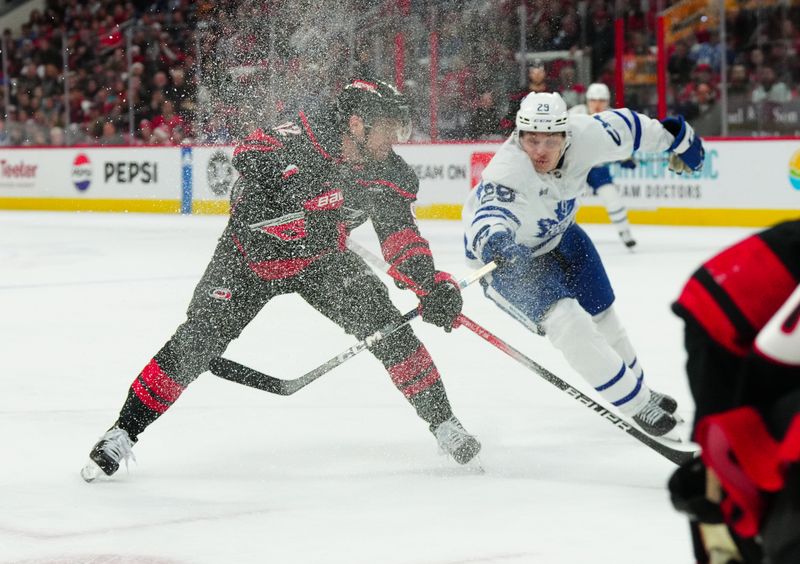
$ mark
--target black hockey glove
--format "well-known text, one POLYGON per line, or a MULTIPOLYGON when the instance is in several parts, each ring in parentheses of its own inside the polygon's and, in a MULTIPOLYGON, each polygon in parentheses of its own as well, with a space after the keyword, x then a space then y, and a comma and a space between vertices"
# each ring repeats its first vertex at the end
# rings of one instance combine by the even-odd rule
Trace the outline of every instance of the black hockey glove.
MULTIPOLYGON (((433 289, 426 295, 420 297, 421 318, 427 322, 443 328, 446 332, 450 332, 456 319, 461 312, 463 304, 460 290, 455 282, 450 277, 442 279, 434 284, 433 289)), ((438 280, 442 273, 437 273, 438 280)))
POLYGON ((695 458, 679 467, 673 474, 668 483, 672 504, 676 510, 687 515, 693 520, 709 524, 718 524, 724 522, 720 506, 706 498, 706 491, 707 475, 705 466, 700 458, 695 458))

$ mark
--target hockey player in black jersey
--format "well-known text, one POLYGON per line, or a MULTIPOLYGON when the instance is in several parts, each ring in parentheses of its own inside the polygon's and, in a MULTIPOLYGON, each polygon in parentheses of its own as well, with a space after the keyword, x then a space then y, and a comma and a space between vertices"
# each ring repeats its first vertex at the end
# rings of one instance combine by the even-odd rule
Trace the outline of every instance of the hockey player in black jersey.
MULTIPOLYGON (((103 474, 111 476, 128 457, 140 434, 172 405, 191 382, 208 369, 210 360, 221 355, 270 299, 281 294, 294 293, 360 340, 402 316, 391 302, 386 287, 360 258, 344 246, 349 230, 371 217, 393 277, 418 294, 423 320, 450 330, 463 305, 459 288, 449 275, 436 271, 428 243, 420 234, 411 210, 419 184, 411 168, 392 149, 392 143, 410 132, 406 100, 392 85, 379 81, 356 79, 348 83, 337 98, 335 106, 315 117, 300 111, 295 120, 267 130, 258 129, 235 147, 233 163, 241 175, 233 191, 230 218, 209 264, 192 297, 185 321, 135 378, 116 422, 95 445, 81 475, 88 482, 103 474)), ((453 413, 438 371, 426 349, 407 325, 369 349, 385 366, 393 382, 436 436, 440 446, 462 465, 479 453, 480 443, 465 430, 453 413)))
POLYGON ((800 561, 800 220, 788 221, 748 237, 706 261, 690 278, 672 309, 684 319, 689 383, 697 407, 692 438, 702 447, 702 457, 685 464, 676 471, 669 484, 674 506, 690 516, 695 555, 697 563, 796 564, 800 561))

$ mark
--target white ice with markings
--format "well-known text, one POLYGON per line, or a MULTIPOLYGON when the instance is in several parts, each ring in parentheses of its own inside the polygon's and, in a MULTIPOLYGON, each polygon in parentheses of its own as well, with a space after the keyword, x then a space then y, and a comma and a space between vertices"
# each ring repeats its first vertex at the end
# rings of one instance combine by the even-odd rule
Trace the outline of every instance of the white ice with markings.
MULTIPOLYGON (((0 212, 0 338, 3 368, 0 372, 0 563, 58 564, 379 563, 385 564, 562 563, 670 564, 692 561, 686 521, 671 509, 665 485, 673 465, 463 328, 448 334, 417 321, 413 324, 440 368, 457 416, 482 441, 483 474, 463 468, 437 453, 435 440, 369 353, 359 355, 292 397, 279 397, 204 375, 191 385, 174 407, 142 435, 134 450, 138 461, 106 481, 86 485, 78 475, 95 440, 114 422, 132 379, 175 330, 226 220, 220 217, 0 212)), ((642 360, 650 385, 677 397, 682 415, 691 422, 692 407, 683 367, 682 324, 668 309, 688 275, 708 256, 753 231, 749 229, 633 226, 639 245, 633 254, 622 246, 611 226, 586 226, 601 252, 618 296, 617 307, 642 360)), ((284 379, 297 377, 350 346, 353 340, 295 296, 284 296, 271 301, 226 354, 284 379)), ((532 335, 485 299, 476 285, 465 292, 465 312, 541 364, 584 390, 581 380, 543 338, 532 335)), ((421 222, 440 268, 464 275, 459 222, 421 222)), ((412 295, 390 287, 396 303, 405 311, 416 304, 412 295)), ((358 241, 377 251, 376 238, 366 225, 356 232, 358 241)))

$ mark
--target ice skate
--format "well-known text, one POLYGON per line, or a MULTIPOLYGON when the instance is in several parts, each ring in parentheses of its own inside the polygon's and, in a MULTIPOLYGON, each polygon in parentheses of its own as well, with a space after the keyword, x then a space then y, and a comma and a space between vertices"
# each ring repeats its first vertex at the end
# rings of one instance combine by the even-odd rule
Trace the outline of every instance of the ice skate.
POLYGON ((651 401, 653 401, 661 408, 669 413, 674 415, 678 405, 676 400, 669 395, 658 392, 651 389, 651 401))
MULTIPOLYGON (((649 401, 636 413, 632 417, 633 421, 639 425, 645 432, 655 437, 663 437, 671 432, 677 425, 677 420, 668 410, 662 407, 661 403, 666 398, 672 399, 667 396, 655 392, 651 392, 649 401)), ((664 438, 673 438, 671 435, 664 438)), ((672 402, 677 406, 673 399, 672 402)))
POLYGON ((675 399, 669 395, 658 392, 651 389, 651 395, 655 397, 657 402, 660 407, 672 415, 678 424, 684 423, 684 419, 676 412, 678 405, 675 399))
POLYGON ((631 233, 629 229, 625 229, 621 231, 620 230, 619 235, 623 243, 627 248, 631 249, 636 246, 636 242, 633 238, 631 233))
POLYGON ((121 462, 130 459, 135 460, 132 450, 135 441, 131 440, 127 432, 117 427, 112 427, 101 438, 90 452, 89 460, 81 471, 82 478, 87 482, 91 482, 101 475, 111 476, 117 471, 121 462))
POLYGON ((481 449, 481 445, 477 438, 469 434, 455 416, 451 416, 450 418, 435 427, 431 426, 431 431, 437 439, 440 448, 454 459, 458 463, 463 465, 474 459, 481 449))

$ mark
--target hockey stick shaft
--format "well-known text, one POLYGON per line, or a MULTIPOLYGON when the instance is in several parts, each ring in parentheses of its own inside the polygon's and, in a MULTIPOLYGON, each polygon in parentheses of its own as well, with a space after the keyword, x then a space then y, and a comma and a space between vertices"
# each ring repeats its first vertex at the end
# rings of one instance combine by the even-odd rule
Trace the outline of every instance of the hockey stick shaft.
POLYGON ((679 466, 695 457, 694 451, 686 451, 672 448, 654 439, 630 424, 588 396, 531 359, 466 316, 461 314, 457 320, 457 325, 465 327, 527 368, 609 422, 679 466))
MULTIPOLYGON (((458 317, 456 324, 464 326, 509 356, 605 419, 676 464, 680 464, 694 457, 695 453, 672 448, 658 441, 626 422, 618 416, 585 394, 537 363, 533 360, 463 314, 458 317)), ((389 273, 389 265, 384 261, 354 241, 348 239, 348 247, 376 269, 389 273)))
MULTIPOLYGON (((406 313, 397 321, 390 323, 316 368, 298 378, 290 380, 284 380, 260 372, 224 357, 215 358, 210 363, 210 369, 212 373, 221 378, 278 395, 291 395, 306 386, 320 377, 388 336, 420 315, 419 310, 416 308, 406 313)), ((459 281, 459 287, 464 288, 478 280, 496 268, 496 263, 490 263, 459 281)))

